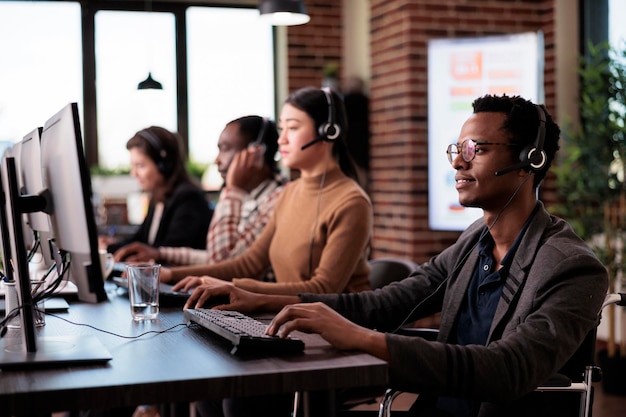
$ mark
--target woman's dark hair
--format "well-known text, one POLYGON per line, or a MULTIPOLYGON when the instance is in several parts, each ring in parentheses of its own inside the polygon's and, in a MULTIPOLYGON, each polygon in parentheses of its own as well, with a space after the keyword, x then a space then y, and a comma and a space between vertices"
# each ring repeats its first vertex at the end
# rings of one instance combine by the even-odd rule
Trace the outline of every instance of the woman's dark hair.
POLYGON ((276 125, 272 120, 254 115, 237 118, 228 123, 228 125, 236 123, 239 125, 239 133, 247 145, 251 144, 260 139, 260 144, 265 145, 264 161, 272 173, 278 172, 277 163, 275 157, 278 150, 278 134, 276 125))
POLYGON ((329 89, 333 101, 334 115, 329 118, 330 108, 326 94, 323 90, 315 87, 304 87, 294 92, 285 99, 285 104, 289 104, 298 109, 308 114, 314 121, 317 135, 321 125, 325 124, 332 118, 339 127, 341 131, 336 139, 332 140, 333 144, 333 153, 343 173, 358 182, 356 170, 354 163, 348 152, 345 140, 345 134, 348 128, 345 107, 342 99, 338 94, 329 89))
POLYGON ((126 149, 137 148, 152 160, 156 164, 159 171, 165 179, 165 185, 162 189, 158 189, 153 192, 152 198, 154 201, 163 202, 169 198, 177 187, 182 183, 191 183, 193 182, 186 168, 186 156, 182 139, 179 135, 171 132, 164 128, 156 126, 152 126, 138 131, 126 144, 126 149))
MULTIPOLYGON (((537 105, 519 96, 506 96, 486 95, 476 99, 473 103, 473 113, 488 112, 504 113, 506 117, 502 129, 508 133, 509 143, 519 144, 518 154, 525 148, 533 145, 537 138, 540 121, 537 105)), ((535 189, 544 178, 559 148, 560 129, 546 109, 542 106, 546 117, 543 150, 546 156, 546 164, 536 172, 533 180, 535 189)))

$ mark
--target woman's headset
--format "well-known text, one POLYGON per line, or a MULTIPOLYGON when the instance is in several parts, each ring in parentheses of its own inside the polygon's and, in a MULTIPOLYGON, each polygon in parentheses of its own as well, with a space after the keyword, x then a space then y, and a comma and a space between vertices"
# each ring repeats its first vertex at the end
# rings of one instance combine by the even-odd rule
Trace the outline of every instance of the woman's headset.
POLYGON ((144 138, 155 151, 157 158, 155 161, 157 168, 162 175, 166 176, 170 173, 171 169, 171 164, 167 157, 168 155, 167 151, 163 147, 160 139, 154 133, 147 129, 143 129, 136 134, 143 138, 144 138))
POLYGON ((329 88, 321 88, 324 93, 327 100, 328 106, 328 118, 327 122, 319 126, 318 131, 319 135, 323 140, 332 141, 336 140, 341 134, 341 127, 337 124, 335 120, 336 116, 335 111, 335 106, 333 98, 332 93, 329 88))
POLYGON ((335 106, 332 93, 329 88, 325 87, 321 89, 326 98, 328 106, 328 119, 318 127, 318 137, 301 147, 301 151, 322 140, 330 142, 333 142, 340 137, 342 129, 336 122, 335 106))

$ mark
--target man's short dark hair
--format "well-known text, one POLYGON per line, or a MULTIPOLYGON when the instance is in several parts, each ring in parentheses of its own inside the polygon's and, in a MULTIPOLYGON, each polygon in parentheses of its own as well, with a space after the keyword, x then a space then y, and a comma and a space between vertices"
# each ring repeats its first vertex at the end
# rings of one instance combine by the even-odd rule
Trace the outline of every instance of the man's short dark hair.
MULTIPOLYGON (((525 148, 535 143, 539 126, 539 114, 535 104, 519 96, 506 96, 486 95, 475 100, 472 105, 474 113, 487 112, 505 113, 506 117, 502 127, 508 134, 509 142, 521 145, 515 152, 520 152, 525 148)), ((546 115, 545 136, 543 149, 547 159, 543 168, 535 172, 534 187, 538 186, 545 176, 559 148, 560 129, 546 109, 542 106, 546 115)))

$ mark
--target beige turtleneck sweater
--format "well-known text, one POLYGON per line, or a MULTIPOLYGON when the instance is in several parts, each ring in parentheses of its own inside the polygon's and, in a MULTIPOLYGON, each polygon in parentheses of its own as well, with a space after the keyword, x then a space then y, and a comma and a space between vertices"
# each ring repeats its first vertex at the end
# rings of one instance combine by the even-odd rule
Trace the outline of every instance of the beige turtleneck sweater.
POLYGON ((257 241, 238 257, 215 264, 172 268, 173 279, 177 281, 188 275, 206 275, 232 281, 237 286, 254 292, 271 294, 328 293, 357 292, 369 288, 369 267, 367 262, 373 225, 371 201, 358 184, 344 175, 338 167, 326 173, 323 186, 320 190, 323 175, 307 178, 300 178, 287 184, 275 207, 274 214, 257 241), (260 277, 271 264, 277 282, 263 282, 252 277, 260 277))

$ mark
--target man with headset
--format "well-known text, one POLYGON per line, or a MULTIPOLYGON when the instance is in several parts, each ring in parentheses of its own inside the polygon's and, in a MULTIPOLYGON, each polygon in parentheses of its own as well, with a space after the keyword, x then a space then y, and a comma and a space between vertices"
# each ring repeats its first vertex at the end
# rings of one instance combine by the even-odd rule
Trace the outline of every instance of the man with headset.
POLYGON ((268 334, 285 336, 295 330, 318 333, 338 349, 361 350, 388 361, 391 387, 421 393, 412 410, 421 415, 483 416, 562 415, 569 402, 545 401, 532 393, 535 388, 563 367, 595 326, 608 284, 606 269, 566 222, 549 214, 536 196, 536 190, 544 177, 558 149, 559 129, 545 109, 520 97, 486 95, 473 101, 474 112, 463 125, 457 142, 447 147, 448 158, 455 172, 456 187, 461 205, 482 208, 483 216, 462 233, 456 243, 418 268, 407 278, 379 290, 351 294, 280 296, 253 294, 229 285, 198 288, 187 302, 189 308, 202 306, 209 298, 229 296, 229 303, 215 307, 250 312, 257 310, 280 310, 268 328, 268 334), (441 324, 437 342, 400 335, 395 332, 408 323, 441 311, 441 324))
POLYGON ((231 121, 225 125, 218 141, 219 152, 216 161, 220 173, 226 182, 221 192, 212 217, 206 240, 206 249, 196 249, 185 247, 153 247, 136 242, 115 253, 116 261, 145 261, 152 260, 171 265, 186 265, 212 263, 231 258, 243 252, 260 234, 270 218, 274 205, 284 185, 284 179, 279 176, 275 156, 278 146, 277 141, 278 135, 275 124, 271 120, 257 116, 245 116, 231 121))

